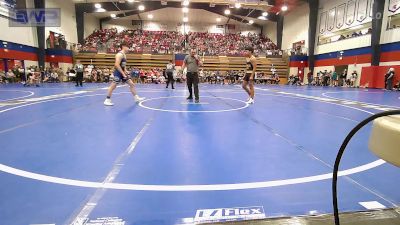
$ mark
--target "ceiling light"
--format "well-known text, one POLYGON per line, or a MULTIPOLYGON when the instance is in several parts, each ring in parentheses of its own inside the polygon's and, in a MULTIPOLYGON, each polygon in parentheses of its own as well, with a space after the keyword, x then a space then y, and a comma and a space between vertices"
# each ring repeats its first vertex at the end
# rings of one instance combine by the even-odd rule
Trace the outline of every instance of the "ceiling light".
POLYGON ((287 5, 283 5, 281 8, 282 11, 287 11, 288 10, 288 6, 287 5))
POLYGON ((183 17, 183 22, 188 22, 188 17, 183 17))
POLYGON ((128 0, 129 3, 133 3, 135 1, 133 0, 128 0))
POLYGON ((262 20, 266 20, 268 19, 264 16, 259 16, 258 19, 262 20))
POLYGON ((111 16, 110 14, 111 18, 116 18, 116 14, 111 14, 111 16))
POLYGON ((188 13, 189 11, 190 10, 186 7, 182 8, 182 10, 183 13, 188 13))
POLYGON ((254 22, 255 21, 251 20, 250 19, 249 24, 253 24, 254 22))
POLYGON ((103 8, 99 8, 95 11, 98 12, 105 12, 107 11, 103 8))
POLYGON ((189 0, 184 0, 182 3, 183 6, 188 6, 189 4, 189 0))
POLYGON ((221 18, 216 18, 217 23, 218 22, 221 22, 221 18))
POLYGON ((155 17, 151 14, 147 14, 149 15, 147 16, 149 19, 153 19, 155 17))
POLYGON ((231 13, 229 9, 227 9, 223 12, 227 15, 229 15, 231 13))
POLYGON ((268 16, 268 12, 263 12, 262 15, 263 16, 265 17, 268 16))
POLYGON ((237 8, 237 9, 241 8, 241 4, 238 2, 236 3, 235 4, 235 8, 237 8))
POLYGON ((140 11, 144 11, 145 10, 145 6, 143 5, 139 5, 138 8, 140 11))
POLYGON ((94 8, 100 9, 101 8, 101 4, 100 3, 96 3, 94 6, 96 7, 94 8))

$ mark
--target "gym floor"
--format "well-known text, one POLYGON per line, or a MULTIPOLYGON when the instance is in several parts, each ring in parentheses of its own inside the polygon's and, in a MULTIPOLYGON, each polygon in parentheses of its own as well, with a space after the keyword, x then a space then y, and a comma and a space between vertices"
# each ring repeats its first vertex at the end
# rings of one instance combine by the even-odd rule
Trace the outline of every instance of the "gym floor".
MULTIPOLYGON (((8 225, 45 224, 84 224, 167 225, 192 224, 233 220, 318 215, 332 213, 331 198, 331 173, 336 154, 347 133, 360 121, 374 113, 400 108, 400 92, 343 88, 295 86, 256 86, 255 105, 247 105, 245 92, 238 86, 201 84, 201 104, 185 101, 187 93, 185 85, 178 85, 176 90, 167 89, 162 85, 137 85, 138 93, 148 99, 136 105, 126 86, 117 88, 113 97, 114 107, 103 106, 107 84, 85 84, 82 89, 69 84, 45 84, 39 88, 4 85, 0 86, 0 200, 0 224, 8 225)), ((344 154, 339 181, 340 212, 350 212, 398 207, 400 203, 400 170, 373 155, 368 149, 370 125, 355 135, 344 154)))

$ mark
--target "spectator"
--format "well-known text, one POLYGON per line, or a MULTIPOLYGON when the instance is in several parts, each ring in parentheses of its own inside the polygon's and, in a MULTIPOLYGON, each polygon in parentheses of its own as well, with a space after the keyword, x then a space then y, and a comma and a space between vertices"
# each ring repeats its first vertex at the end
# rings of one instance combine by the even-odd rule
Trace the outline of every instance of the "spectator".
POLYGON ((328 71, 326 70, 321 74, 323 74, 322 77, 323 81, 321 82, 323 82, 323 86, 328 86, 329 76, 328 71))
POLYGON ((356 83, 358 76, 357 72, 356 71, 355 69, 351 75, 350 82, 350 86, 352 87, 356 87, 356 83))
POLYGON ((399 80, 395 86, 396 89, 397 87, 397 91, 400 91, 400 82, 399 80))
POLYGON ((83 78, 84 66, 80 63, 80 59, 79 61, 78 59, 75 65, 76 77, 76 85, 74 86, 78 87, 80 85, 82 87, 83 78))
POLYGON ((15 75, 11 69, 10 68, 6 74, 6 80, 10 83, 14 83, 16 79, 15 75))
POLYGON ((103 81, 106 83, 108 83, 110 80, 110 69, 109 68, 105 68, 103 71, 103 75, 104 77, 103 81))
POLYGON ((6 75, 4 71, 0 69, 0 83, 6 83, 6 75))
POLYGON ((345 86, 346 82, 347 74, 347 69, 345 69, 342 73, 340 77, 340 84, 338 85, 342 86, 345 86))
MULTIPOLYGON (((174 81, 173 74, 175 70, 175 66, 172 61, 173 60, 170 60, 166 67, 165 74, 166 72, 167 80, 166 87, 167 89, 169 85, 171 82, 172 89, 176 89, 174 87, 174 81)), ((202 71, 201 71, 200 76, 201 78, 201 75, 202 71)))
POLYGON ((339 86, 338 85, 338 76, 336 71, 333 71, 332 76, 332 83, 333 81, 332 85, 335 87, 339 86))
POLYGON ((272 83, 277 84, 281 83, 280 82, 280 79, 278 74, 276 73, 275 72, 272 76, 272 83))
POLYGON ((15 76, 16 80, 20 81, 21 79, 19 70, 17 65, 15 65, 12 70, 15 76))
POLYGON ((385 74, 385 78, 386 90, 392 90, 393 88, 393 82, 395 74, 395 70, 394 68, 390 68, 386 75, 385 74))
POLYGON ((307 74, 307 79, 308 85, 312 85, 313 81, 313 72, 310 70, 307 74))
POLYGON ((28 83, 23 85, 26 86, 35 85, 36 87, 40 87, 39 86, 41 75, 41 73, 36 70, 38 69, 32 68, 31 67, 30 74, 28 77, 28 81, 27 81, 28 83))

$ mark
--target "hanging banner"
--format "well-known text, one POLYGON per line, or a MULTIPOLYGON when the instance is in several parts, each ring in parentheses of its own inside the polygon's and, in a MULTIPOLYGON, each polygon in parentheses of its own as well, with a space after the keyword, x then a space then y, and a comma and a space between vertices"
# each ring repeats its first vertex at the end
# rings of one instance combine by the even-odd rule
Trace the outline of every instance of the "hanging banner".
POLYGON ((322 12, 320 16, 320 20, 319 31, 321 34, 325 33, 326 29, 327 16, 327 12, 322 12))
POLYGON ((370 9, 369 16, 372 17, 373 17, 373 8, 374 0, 370 0, 370 9))
POLYGON ((341 5, 340 4, 337 8, 336 17, 336 26, 338 29, 342 27, 344 24, 345 19, 345 15, 346 3, 345 3, 341 5))
POLYGON ((352 0, 348 1, 347 5, 346 22, 347 25, 351 25, 355 20, 356 5, 356 1, 355 0, 352 0))
POLYGON ((368 10, 368 0, 360 0, 358 1, 357 14, 357 21, 360 22, 364 21, 366 19, 368 10))
POLYGON ((400 5, 400 0, 389 0, 389 4, 388 8, 389 6, 388 10, 393 13, 397 11, 398 9, 399 11, 400 5))
POLYGON ((336 9, 336 7, 329 10, 327 25, 328 28, 326 28, 330 31, 332 31, 334 29, 335 25, 336 9))

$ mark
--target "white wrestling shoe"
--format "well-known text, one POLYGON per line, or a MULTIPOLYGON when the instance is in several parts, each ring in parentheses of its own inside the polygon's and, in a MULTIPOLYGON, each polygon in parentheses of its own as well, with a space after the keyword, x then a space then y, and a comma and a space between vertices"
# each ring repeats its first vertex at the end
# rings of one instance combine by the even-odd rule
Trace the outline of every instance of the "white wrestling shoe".
POLYGON ((111 99, 106 98, 104 102, 104 105, 107 106, 112 106, 115 104, 113 103, 112 103, 111 99))
POLYGON ((249 104, 254 104, 254 99, 250 98, 249 99, 246 103, 249 104))
POLYGON ((135 102, 137 102, 137 103, 142 101, 146 99, 145 97, 139 97, 137 94, 134 98, 135 102))

